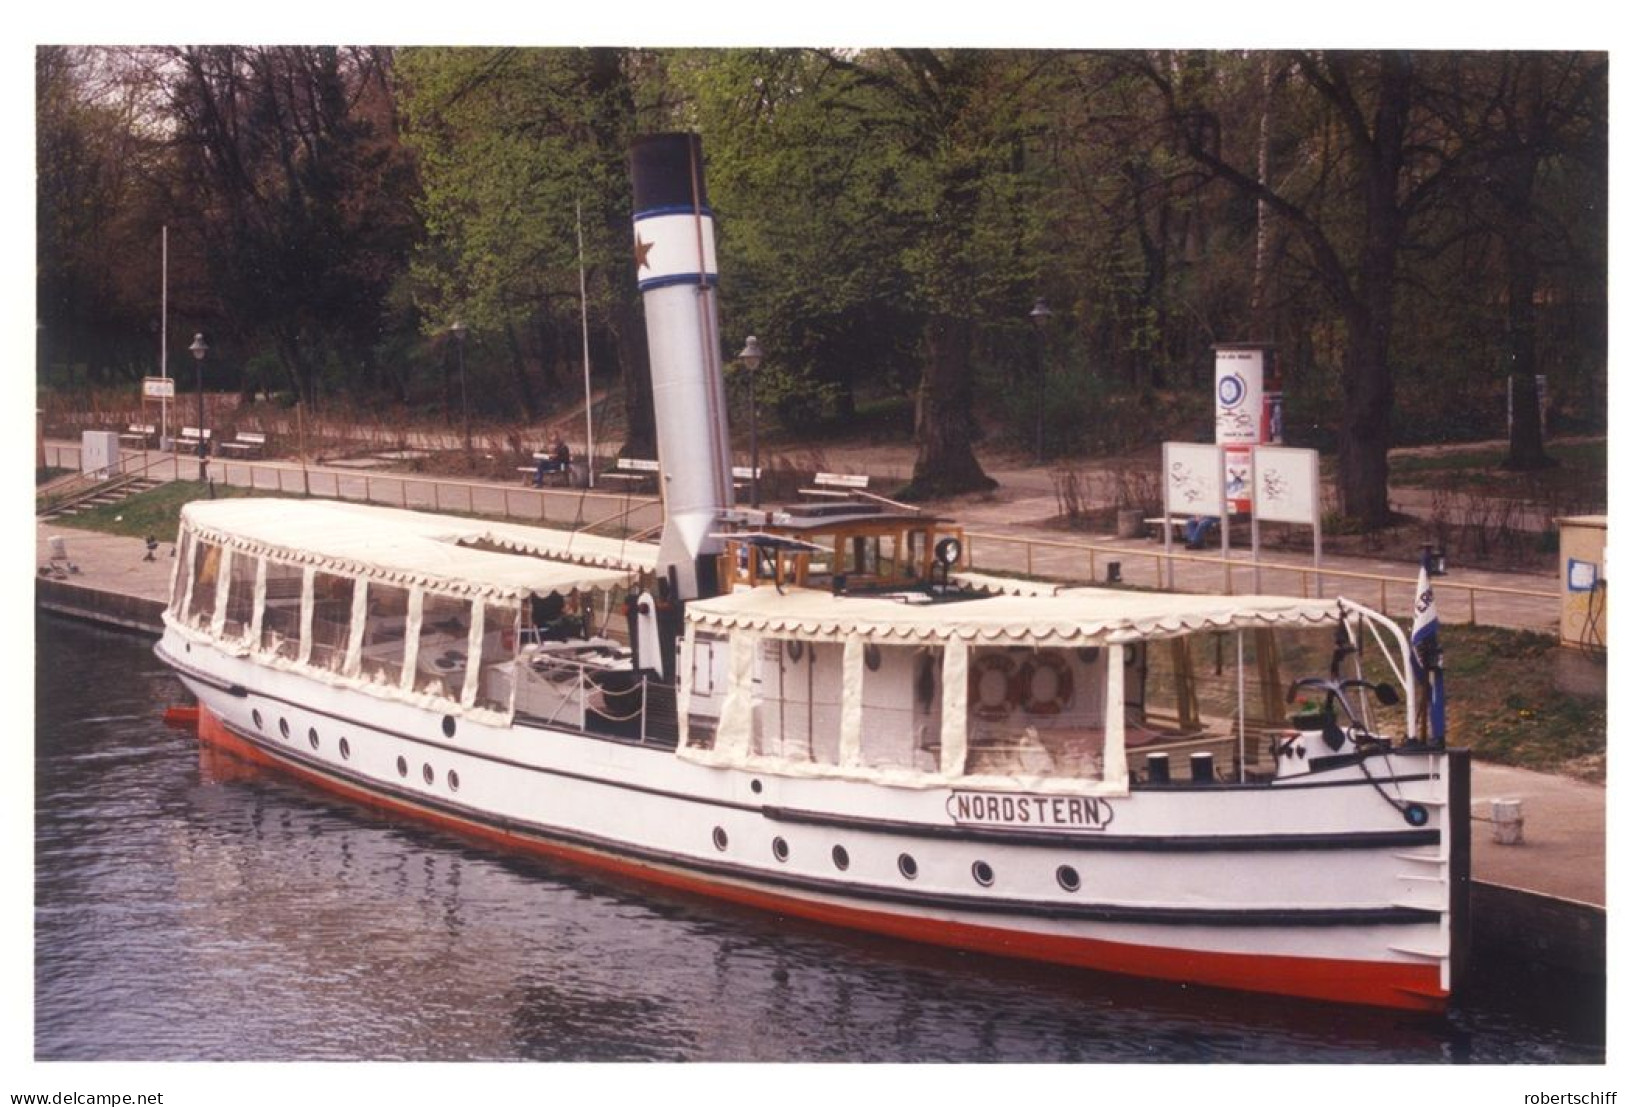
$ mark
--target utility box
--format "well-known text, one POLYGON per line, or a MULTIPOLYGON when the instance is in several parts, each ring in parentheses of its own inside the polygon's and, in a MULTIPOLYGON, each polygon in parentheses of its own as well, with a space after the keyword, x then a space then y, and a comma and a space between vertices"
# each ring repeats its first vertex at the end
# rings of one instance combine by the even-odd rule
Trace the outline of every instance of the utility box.
POLYGON ((80 456, 82 473, 110 475, 118 471, 120 463, 119 435, 115 432, 103 431, 84 431, 82 435, 80 456))
POLYGON ((1602 652, 1606 647, 1607 574, 1606 569, 1607 516, 1593 515, 1561 518, 1556 521, 1559 529, 1560 583, 1560 640, 1563 645, 1602 652))

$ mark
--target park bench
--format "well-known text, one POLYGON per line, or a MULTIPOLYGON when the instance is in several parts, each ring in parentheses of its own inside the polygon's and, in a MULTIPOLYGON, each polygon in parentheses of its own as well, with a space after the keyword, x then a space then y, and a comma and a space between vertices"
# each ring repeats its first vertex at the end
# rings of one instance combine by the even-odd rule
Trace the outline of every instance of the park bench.
POLYGON ((128 445, 146 450, 157 432, 156 426, 148 424, 130 424, 125 432, 120 432, 119 437, 121 445, 128 445))
POLYGON ((736 491, 749 488, 754 481, 759 481, 761 472, 760 468, 753 468, 749 466, 733 466, 732 471, 733 485, 736 491))
POLYGON ((183 427, 178 442, 178 447, 184 452, 196 453, 200 442, 208 442, 212 440, 212 430, 206 428, 201 431, 195 427, 183 427))
POLYGON ((562 485, 568 487, 571 483, 571 473, 568 462, 564 463, 557 462, 549 452, 534 452, 532 465, 515 467, 517 471, 525 475, 526 483, 535 483, 538 488, 542 485, 536 480, 538 469, 544 479, 549 474, 557 474, 561 479, 562 485))
POLYGON ((625 482, 628 488, 638 488, 654 482, 659 473, 659 462, 652 460, 629 458, 619 458, 615 470, 601 474, 600 479, 625 482))
POLYGON ((219 448, 223 453, 227 451, 242 456, 262 456, 266 445, 267 437, 264 433, 239 431, 233 441, 220 443, 219 448))
POLYGON ((813 483, 813 487, 800 489, 801 494, 841 498, 851 498, 854 493, 867 491, 870 479, 867 475, 832 473, 816 473, 813 483))

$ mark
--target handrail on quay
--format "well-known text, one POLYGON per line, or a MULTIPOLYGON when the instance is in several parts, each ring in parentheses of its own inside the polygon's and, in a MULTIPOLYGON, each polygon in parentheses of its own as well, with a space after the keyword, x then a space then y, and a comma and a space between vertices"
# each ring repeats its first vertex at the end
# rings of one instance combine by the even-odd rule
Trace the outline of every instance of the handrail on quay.
MULTIPOLYGON (((1104 546, 1071 539, 1052 539, 968 531, 964 533, 966 565, 986 571, 1011 570, 1011 565, 989 559, 978 565, 975 554, 978 547, 993 544, 1020 547, 1021 570, 1028 578, 1041 576, 1034 551, 1048 550, 1069 556, 1069 566, 1076 566, 1078 553, 1087 553, 1087 584, 1102 583, 1096 558, 1102 554, 1119 563, 1130 558, 1151 559, 1155 568, 1155 588, 1166 589, 1175 561, 1223 572, 1223 595, 1235 594, 1234 575, 1237 571, 1288 574, 1299 578, 1299 595, 1308 598, 1315 579, 1332 579, 1376 585, 1377 597, 1376 610, 1389 614, 1389 585, 1395 585, 1408 610, 1417 579, 1362 571, 1266 561, 1226 559, 1114 545, 1104 546)), ((1554 615, 1560 592, 1467 582, 1436 576, 1430 581, 1436 592, 1452 591, 1465 594, 1470 626, 1478 623, 1478 600, 1480 596, 1501 596, 1550 602, 1554 615)), ((1075 572, 1060 579, 1077 579, 1075 572)))
MULTIPOLYGON (((523 521, 565 523, 587 531, 618 523, 641 536, 659 525, 660 499, 627 493, 604 493, 581 489, 543 489, 390 473, 311 468, 300 463, 215 460, 213 469, 221 483, 289 494, 320 495, 400 507, 482 514, 499 511, 503 517, 523 521), (560 501, 560 510, 549 512, 550 501, 560 501)), ((1087 584, 1102 583, 1098 560, 1103 555, 1120 563, 1129 559, 1152 560, 1157 590, 1168 588, 1175 562, 1222 572, 1222 594, 1235 594, 1235 571, 1295 575, 1301 597, 1311 596, 1311 586, 1328 579, 1375 587, 1376 609, 1388 614, 1391 584, 1408 609, 1416 578, 1288 563, 1226 559, 1081 541, 968 531, 964 533, 966 566, 988 571, 1019 571, 1034 579, 1043 576, 1036 555, 1044 551, 1064 555, 1065 572, 1048 574, 1050 579, 1079 582, 1078 554, 1087 555, 1087 584), (978 566, 974 554, 991 546, 1020 547, 1014 559, 989 556, 978 566)), ((1560 592, 1475 583, 1435 576, 1432 582, 1438 594, 1464 593, 1468 608, 1467 623, 1477 625, 1479 597, 1495 596, 1546 602, 1555 614, 1560 592)), ((196 457, 167 454, 143 463, 140 471, 153 472, 163 460, 172 463, 174 479, 196 479, 196 457)), ((48 460, 62 467, 78 467, 78 446, 47 444, 48 460)))

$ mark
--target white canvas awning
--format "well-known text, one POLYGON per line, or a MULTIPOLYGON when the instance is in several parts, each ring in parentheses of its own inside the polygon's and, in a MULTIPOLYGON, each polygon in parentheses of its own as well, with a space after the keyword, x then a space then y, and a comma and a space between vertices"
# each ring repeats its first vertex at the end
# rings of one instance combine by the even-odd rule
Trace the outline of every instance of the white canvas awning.
POLYGON ((1339 619, 1340 601, 1266 596, 1220 596, 1133 592, 1093 588, 1059 589, 1054 595, 998 595, 954 602, 925 603, 884 596, 838 595, 816 591, 765 586, 688 604, 688 618, 697 628, 724 633, 739 630, 756 634, 835 640, 854 636, 877 641, 941 642, 951 640, 1000 646, 1078 644, 1176 636, 1209 629, 1329 625, 1339 619))
POLYGON ((268 498, 238 498, 188 503, 183 510, 183 526, 203 540, 340 574, 431 588, 450 593, 512 599, 582 589, 610 589, 624 584, 629 574, 654 565, 653 546, 561 531, 333 501, 268 498))

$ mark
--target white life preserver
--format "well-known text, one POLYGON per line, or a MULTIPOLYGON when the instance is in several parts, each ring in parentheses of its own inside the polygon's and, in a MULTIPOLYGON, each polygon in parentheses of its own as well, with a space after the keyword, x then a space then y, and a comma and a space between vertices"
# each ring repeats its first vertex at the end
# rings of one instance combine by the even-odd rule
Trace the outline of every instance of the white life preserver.
POLYGON ((1015 662, 1006 653, 989 653, 979 656, 970 671, 970 700, 974 713, 981 719, 996 720, 1007 718, 1022 699, 1020 671, 1015 662))
POLYGON ((1020 675, 1024 710, 1033 715, 1055 715, 1070 707, 1074 700, 1074 680, 1071 667, 1063 654, 1053 650, 1044 650, 1036 653, 1023 664, 1020 675))

